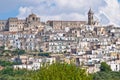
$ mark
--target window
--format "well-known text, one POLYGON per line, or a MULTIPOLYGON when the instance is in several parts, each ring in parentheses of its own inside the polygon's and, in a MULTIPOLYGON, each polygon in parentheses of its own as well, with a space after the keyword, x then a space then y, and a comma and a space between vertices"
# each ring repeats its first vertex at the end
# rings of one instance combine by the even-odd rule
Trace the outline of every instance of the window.
POLYGON ((65 34, 62 35, 65 36, 65 34))
POLYGON ((33 17, 33 22, 35 19, 35 17, 33 17))

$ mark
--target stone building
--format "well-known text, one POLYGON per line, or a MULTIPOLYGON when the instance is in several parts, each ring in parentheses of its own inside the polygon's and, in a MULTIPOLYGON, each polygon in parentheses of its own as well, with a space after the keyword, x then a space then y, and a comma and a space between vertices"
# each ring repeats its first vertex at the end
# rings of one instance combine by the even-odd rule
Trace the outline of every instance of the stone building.
POLYGON ((88 13, 88 25, 93 25, 94 24, 94 20, 93 16, 94 14, 92 10, 90 9, 88 13))
POLYGON ((63 30, 67 27, 72 28, 79 28, 85 25, 96 25, 99 23, 96 21, 94 21, 94 14, 92 10, 90 9, 88 12, 88 22, 86 21, 67 21, 53 20, 49 20, 47 21, 47 25, 50 26, 55 30, 63 30))
POLYGON ((0 31, 8 30, 7 24, 8 26, 8 21, 6 20, 0 20, 0 31))
POLYGON ((25 19, 19 19, 16 17, 12 17, 7 19, 9 20, 0 20, 0 31, 8 31, 13 32, 24 31, 34 29, 40 29, 44 27, 43 23, 41 22, 40 21, 40 17, 38 17, 34 14, 33 13, 31 14, 25 19))
POLYGON ((54 30, 63 30, 67 27, 72 28, 77 28, 82 26, 88 23, 85 21, 62 21, 50 20, 51 21, 47 21, 47 25, 51 26, 54 30))

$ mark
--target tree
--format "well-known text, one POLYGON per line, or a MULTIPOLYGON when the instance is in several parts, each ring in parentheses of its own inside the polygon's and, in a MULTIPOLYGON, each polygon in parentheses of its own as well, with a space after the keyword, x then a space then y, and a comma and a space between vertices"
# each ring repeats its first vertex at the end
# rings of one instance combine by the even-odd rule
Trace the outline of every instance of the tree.
POLYGON ((25 50, 19 49, 15 49, 15 50, 11 52, 15 55, 20 55, 25 54, 25 50))
POLYGON ((0 46, 0 50, 4 50, 5 46, 0 46))
POLYGON ((112 71, 107 72, 101 71, 103 72, 98 72, 93 74, 93 80, 120 80, 120 72, 116 72, 112 71))
POLYGON ((15 70, 11 67, 6 67, 6 68, 0 71, 0 80, 31 80, 27 78, 29 78, 28 76, 26 79, 27 73, 28 73, 32 72, 30 71, 25 70, 27 69, 15 70))
POLYGON ((49 57, 50 55, 51 54, 46 52, 42 52, 37 55, 39 56, 44 56, 49 57))
POLYGON ((92 80, 92 77, 88 74, 87 74, 85 69, 81 69, 81 68, 75 66, 75 65, 63 63, 54 63, 54 64, 47 66, 42 67, 40 70, 34 72, 30 75, 31 79, 32 80, 92 80))
POLYGON ((107 64, 105 63, 107 62, 102 62, 100 67, 100 71, 106 71, 104 72, 111 71, 111 69, 109 65, 107 64))
POLYGON ((4 61, 0 60, 0 66, 6 67, 7 66, 13 66, 13 63, 9 61, 4 61))

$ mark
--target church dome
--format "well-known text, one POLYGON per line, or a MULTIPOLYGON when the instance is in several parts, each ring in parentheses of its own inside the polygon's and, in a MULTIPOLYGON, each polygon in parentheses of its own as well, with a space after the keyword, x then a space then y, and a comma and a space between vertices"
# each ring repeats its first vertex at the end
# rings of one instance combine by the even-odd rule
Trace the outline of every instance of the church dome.
POLYGON ((36 14, 33 14, 33 13, 28 16, 30 17, 36 17, 36 14))

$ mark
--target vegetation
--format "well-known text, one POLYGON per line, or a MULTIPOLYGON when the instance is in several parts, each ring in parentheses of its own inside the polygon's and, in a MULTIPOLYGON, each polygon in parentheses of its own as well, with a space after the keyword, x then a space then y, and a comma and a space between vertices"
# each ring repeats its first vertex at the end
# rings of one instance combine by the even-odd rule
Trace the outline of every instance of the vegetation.
POLYGON ((55 63, 51 65, 47 66, 49 65, 45 65, 38 70, 36 71, 29 71, 25 69, 15 70, 12 68, 12 65, 15 64, 10 62, 4 61, 0 61, 0 65, 5 67, 4 68, 4 69, 0 71, 0 80, 120 80, 120 72, 117 72, 111 71, 110 66, 108 65, 104 62, 101 63, 100 71, 96 73, 92 74, 87 74, 85 69, 80 69, 82 68, 76 67, 76 66, 72 64, 60 63, 55 63))
POLYGON ((14 50, 5 50, 1 48, 0 47, 1 55, 0 53, 1 58, 3 55, 5 58, 10 57, 17 55, 21 55, 26 53, 25 50, 18 49, 14 50))
POLYGON ((0 50, 4 50, 5 46, 0 46, 0 50))
POLYGON ((7 57, 13 55, 11 53, 13 52, 10 50, 3 50, 2 53, 2 55, 7 57))
POLYGON ((120 72, 116 72, 112 71, 107 72, 101 71, 103 72, 98 72, 94 74, 93 75, 93 80, 120 80, 120 72))
POLYGON ((11 52, 15 55, 20 55, 25 54, 25 50, 17 49, 11 52))
POLYGON ((0 80, 26 80, 25 77, 26 74, 29 73, 28 71, 24 69, 22 70, 15 70, 11 67, 6 67, 6 68, 0 71, 0 80))
POLYGON ((93 80, 120 80, 120 72, 117 72, 111 71, 110 66, 108 65, 104 62, 101 63, 100 72, 98 72, 94 74, 93 75, 93 80))
POLYGON ((49 66, 43 67, 39 70, 38 71, 31 74, 31 80, 92 80, 92 77, 91 76, 87 74, 85 70, 77 67, 76 66, 71 64, 71 65, 63 63, 64 64, 58 63, 54 63, 56 64, 53 64, 49 66))
POLYGON ((22 70, 14 70, 13 67, 14 63, 13 62, 5 61, 0 61, 0 66, 4 67, 3 68, 0 72, 0 80, 21 80, 21 79, 24 80, 24 78, 23 74, 24 75, 28 73, 28 71, 24 69, 22 70), (23 79, 22 79, 22 78, 23 78, 23 79))
POLYGON ((111 71, 111 69, 109 65, 105 62, 102 62, 100 67, 100 71, 106 71, 104 72, 111 71))
POLYGON ((39 52, 38 56, 44 56, 49 57, 50 55, 49 54, 51 53, 42 53, 44 52, 40 53, 39 52))
POLYGON ((14 64, 12 62, 6 61, 1 61, 0 59, 0 66, 7 67, 8 66, 12 66, 14 64))
POLYGON ((34 71, 28 71, 24 69, 22 70, 14 70, 12 67, 8 66, 4 68, 4 69, 0 71, 0 80, 92 80, 92 76, 88 74, 87 74, 85 70, 77 67, 75 65, 62 63, 57 63, 53 64, 49 66, 43 66, 40 70, 34 71))

